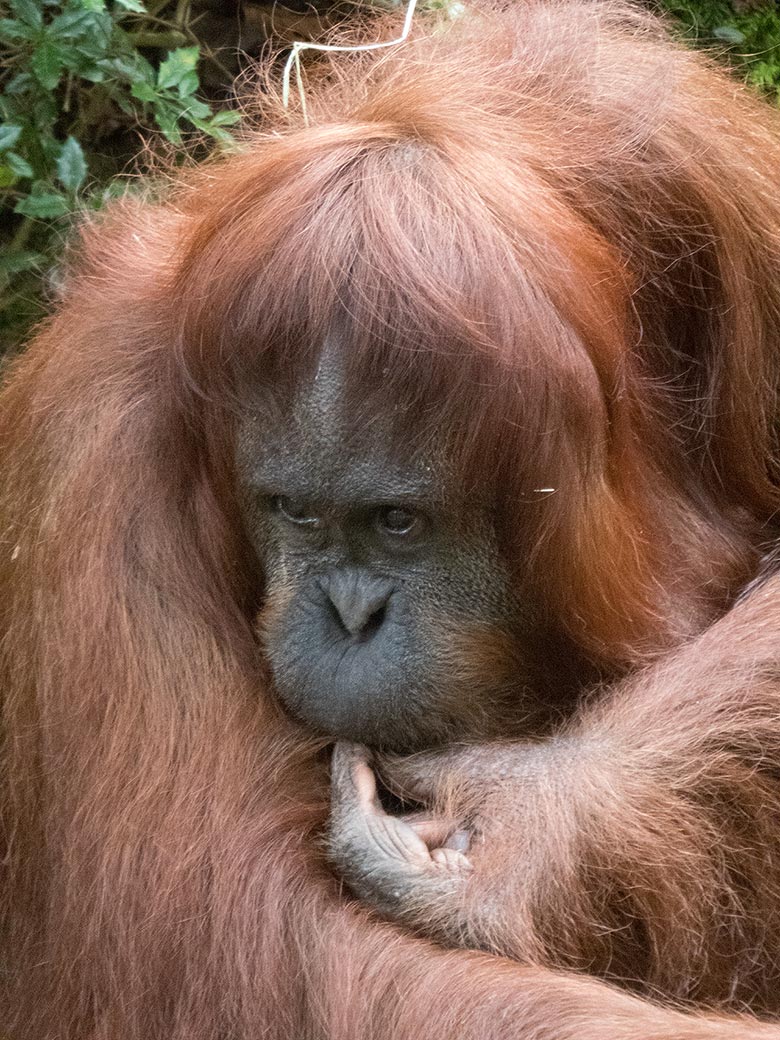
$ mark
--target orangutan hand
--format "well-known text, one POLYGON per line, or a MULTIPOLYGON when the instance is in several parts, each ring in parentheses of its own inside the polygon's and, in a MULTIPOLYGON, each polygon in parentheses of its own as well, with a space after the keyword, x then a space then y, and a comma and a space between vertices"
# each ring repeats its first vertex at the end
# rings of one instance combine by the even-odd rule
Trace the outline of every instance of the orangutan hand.
POLYGON ((564 815, 557 811, 553 776, 576 775, 576 763, 565 743, 517 743, 459 745, 406 756, 377 754, 359 745, 340 743, 335 747, 332 771, 332 809, 329 840, 330 859, 342 879, 359 898, 384 915, 449 944, 484 949, 523 959, 540 956, 540 938, 535 921, 537 908, 554 928, 556 917, 546 905, 552 885, 550 842, 559 850, 568 839, 573 853, 577 846, 577 827, 567 835, 556 824, 564 815), (378 800, 375 772, 393 795, 424 806, 419 813, 391 815, 378 800))
POLYGON ((470 836, 466 829, 455 827, 449 819, 421 813, 397 816, 387 813, 380 803, 369 750, 361 745, 339 742, 334 749, 332 765, 332 809, 328 847, 330 859, 339 874, 357 896, 387 916, 416 923, 420 917, 446 910, 448 917, 456 915, 458 902, 467 883, 471 868, 468 852, 470 836))

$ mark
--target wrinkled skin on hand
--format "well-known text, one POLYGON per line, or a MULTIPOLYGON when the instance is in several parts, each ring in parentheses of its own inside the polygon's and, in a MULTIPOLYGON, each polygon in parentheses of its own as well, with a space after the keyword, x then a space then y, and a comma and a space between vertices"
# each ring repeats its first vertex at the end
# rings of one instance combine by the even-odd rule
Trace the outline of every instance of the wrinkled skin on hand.
POLYGON ((502 833, 508 834, 507 854, 516 857, 518 849, 517 833, 511 825, 507 833, 507 789, 523 782, 522 755, 505 744, 467 745, 407 756, 379 755, 361 745, 339 742, 334 749, 332 769, 332 808, 328 846, 331 863, 356 896, 387 917, 415 927, 436 938, 464 945, 496 948, 488 909, 497 907, 495 896, 486 901, 477 915, 472 905, 475 888, 490 884, 491 869, 484 853, 490 851, 489 862, 494 867, 502 833), (377 794, 377 773, 388 790, 403 800, 420 804, 421 809, 395 816, 384 809, 377 794), (501 802, 501 814, 491 807, 501 802))
POLYGON ((671 906, 687 894, 689 875, 676 861, 690 834, 684 802, 667 824, 668 851, 654 857, 650 854, 657 835, 656 797, 668 796, 656 773, 639 782, 635 771, 616 766, 620 757, 606 742, 573 740, 562 736, 547 741, 462 744, 405 756, 381 754, 355 744, 337 743, 333 758, 329 853, 337 873, 362 902, 394 921, 448 945, 487 950, 528 963, 588 970, 608 977, 635 978, 644 970, 640 927, 653 931, 653 947, 664 952, 653 970, 670 990, 679 966, 664 940, 681 922, 660 911, 656 893, 667 888, 671 906), (377 777, 390 793, 420 809, 399 815, 386 811, 377 796, 377 777), (620 803, 631 805, 625 821, 647 820, 649 840, 625 840, 620 803))
MULTIPOLYGON (((455 826, 452 820, 421 811, 395 816, 386 811, 379 800, 372 753, 362 745, 339 742, 334 749, 332 768, 332 809, 329 839, 329 855, 334 865, 354 893, 390 918, 405 919, 413 909, 416 915, 429 902, 446 902, 454 908, 471 871, 471 863, 467 855, 471 835, 466 829, 455 826)), ((423 784, 416 785, 417 777, 409 776, 410 783, 393 786, 399 795, 420 800, 423 784)))

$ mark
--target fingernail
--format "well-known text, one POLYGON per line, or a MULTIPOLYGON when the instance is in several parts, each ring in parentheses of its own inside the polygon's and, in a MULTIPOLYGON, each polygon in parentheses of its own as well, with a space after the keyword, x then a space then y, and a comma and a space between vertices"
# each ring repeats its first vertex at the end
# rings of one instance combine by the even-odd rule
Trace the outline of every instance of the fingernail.
POLYGON ((461 852, 468 851, 470 844, 470 833, 465 830, 457 830, 450 835, 445 843, 445 847, 461 852))

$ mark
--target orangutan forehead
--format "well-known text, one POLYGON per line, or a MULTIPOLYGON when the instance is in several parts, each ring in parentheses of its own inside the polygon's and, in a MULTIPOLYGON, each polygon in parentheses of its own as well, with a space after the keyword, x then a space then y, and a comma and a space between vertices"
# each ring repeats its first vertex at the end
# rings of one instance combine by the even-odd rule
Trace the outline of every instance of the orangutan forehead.
POLYGON ((323 445, 331 443, 345 449, 357 445, 388 456, 396 452, 408 461, 410 453, 421 450, 426 453, 423 418, 414 414, 414 394, 405 395, 388 373, 373 371, 359 360, 368 353, 339 321, 330 330, 310 361, 301 365, 289 382, 261 386, 249 408, 261 415, 265 413, 288 434, 301 437, 314 428, 323 445))
POLYGON ((249 399, 239 428, 238 451, 240 466, 246 477, 259 487, 303 495, 313 494, 358 499, 431 500, 439 496, 444 485, 450 483, 445 438, 432 438, 421 420, 414 424, 410 402, 396 399, 379 385, 362 385, 346 361, 344 343, 336 332, 326 338, 313 370, 301 375, 293 387, 285 391, 263 388, 249 399))

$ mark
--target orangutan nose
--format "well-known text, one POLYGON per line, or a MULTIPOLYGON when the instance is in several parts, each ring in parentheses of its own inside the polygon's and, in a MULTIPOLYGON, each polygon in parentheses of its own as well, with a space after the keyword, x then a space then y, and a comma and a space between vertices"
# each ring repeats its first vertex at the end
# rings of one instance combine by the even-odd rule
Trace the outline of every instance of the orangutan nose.
POLYGON ((321 582, 336 620, 345 633, 358 641, 368 641, 378 632, 384 620, 387 604, 394 590, 392 583, 382 578, 377 578, 358 569, 333 573, 321 582))

